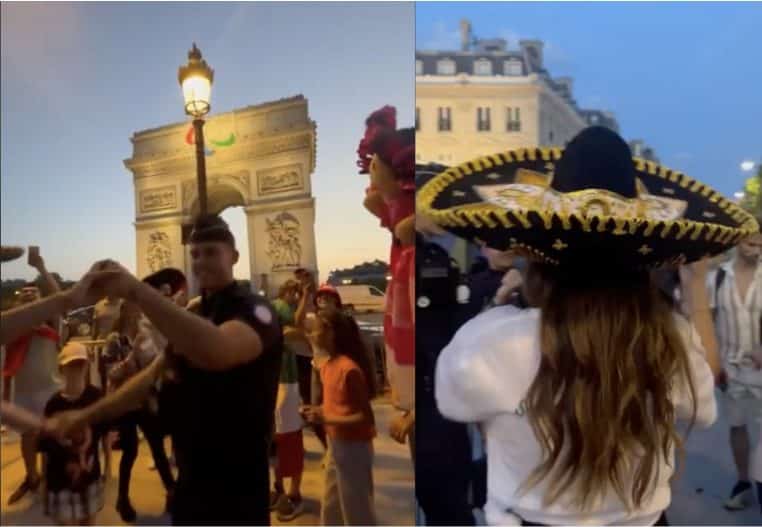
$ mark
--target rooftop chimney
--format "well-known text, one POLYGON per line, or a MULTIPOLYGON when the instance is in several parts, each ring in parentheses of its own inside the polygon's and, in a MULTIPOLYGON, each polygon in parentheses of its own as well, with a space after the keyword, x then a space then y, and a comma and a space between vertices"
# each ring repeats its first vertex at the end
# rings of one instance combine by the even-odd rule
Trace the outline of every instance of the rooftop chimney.
POLYGON ((467 51, 470 49, 472 38, 472 29, 470 21, 467 19, 462 19, 460 22, 461 46, 462 51, 467 51))
POLYGON ((543 53, 544 43, 540 40, 527 40, 523 39, 519 41, 519 45, 524 57, 528 64, 530 72, 536 70, 543 69, 543 53))

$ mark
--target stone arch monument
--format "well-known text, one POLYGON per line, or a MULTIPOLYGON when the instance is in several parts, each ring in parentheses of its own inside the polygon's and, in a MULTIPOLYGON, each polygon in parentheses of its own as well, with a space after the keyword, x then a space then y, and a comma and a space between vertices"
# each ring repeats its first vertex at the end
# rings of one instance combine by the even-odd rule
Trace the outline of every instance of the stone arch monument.
MULTIPOLYGON (((296 268, 303 267, 318 273, 314 230, 315 204, 311 187, 311 175, 315 167, 316 147, 316 124, 309 118, 307 101, 302 95, 212 116, 205 124, 208 208, 210 213, 218 213, 231 206, 242 206, 247 219, 247 240, 236 240, 239 247, 249 244, 251 284, 272 295, 296 268)), ((143 277, 158 269, 169 266, 182 269, 191 279, 189 249, 183 244, 184 232, 199 210, 193 132, 190 122, 136 132, 131 139, 133 146, 132 158, 125 160, 125 165, 132 173, 135 192, 135 221, 138 277, 143 277)), ((195 284, 191 280, 191 290, 195 293, 195 284)))

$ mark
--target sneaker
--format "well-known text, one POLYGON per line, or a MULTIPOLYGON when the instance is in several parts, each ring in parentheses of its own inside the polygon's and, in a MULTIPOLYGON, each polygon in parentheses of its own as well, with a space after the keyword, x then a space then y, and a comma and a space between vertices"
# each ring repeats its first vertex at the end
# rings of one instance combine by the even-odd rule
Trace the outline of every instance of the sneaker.
POLYGON ((277 510, 279 504, 283 497, 285 496, 282 490, 275 489, 270 492, 270 498, 269 503, 271 511, 277 510))
POLYGON ((123 522, 128 523, 134 523, 136 519, 137 514, 134 508, 131 504, 128 498, 118 499, 116 506, 116 509, 120 516, 123 522))
POLYGON ((35 493, 40 486, 41 478, 37 477, 34 481, 27 476, 17 489, 13 492, 8 501, 9 506, 14 504, 23 498, 28 492, 35 493))
POLYGON ((749 506, 753 497, 753 490, 750 482, 746 481, 738 481, 732 490, 731 495, 724 503, 724 507, 729 510, 743 510, 749 506))
POLYGON ((284 498, 279 502, 277 510, 277 517, 280 522, 287 522, 293 520, 301 514, 303 510, 303 501, 301 496, 284 496, 284 498))

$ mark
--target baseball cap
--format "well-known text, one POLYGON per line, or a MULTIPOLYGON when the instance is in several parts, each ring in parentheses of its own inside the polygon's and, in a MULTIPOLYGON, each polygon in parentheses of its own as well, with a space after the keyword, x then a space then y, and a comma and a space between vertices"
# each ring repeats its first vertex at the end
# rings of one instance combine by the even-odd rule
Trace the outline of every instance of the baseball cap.
POLYGON ((70 341, 63 347, 58 356, 58 361, 60 367, 77 360, 88 360, 88 354, 87 349, 82 343, 70 341))
POLYGON ((322 295, 330 296, 335 299, 339 308, 342 308, 342 303, 340 294, 336 288, 328 284, 322 284, 318 289, 315 295, 315 303, 317 306, 317 298, 322 295))

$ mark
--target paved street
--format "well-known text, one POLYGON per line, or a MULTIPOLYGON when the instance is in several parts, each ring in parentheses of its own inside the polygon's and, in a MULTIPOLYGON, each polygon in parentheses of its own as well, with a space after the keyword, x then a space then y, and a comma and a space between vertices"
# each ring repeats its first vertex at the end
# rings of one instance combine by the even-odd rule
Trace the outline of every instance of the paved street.
POLYGON ((694 429, 686 446, 686 462, 683 473, 674 486, 672 505, 667 512, 668 520, 672 525, 762 525, 762 516, 758 505, 739 512, 731 512, 724 509, 722 505, 736 481, 736 472, 728 439, 729 429, 725 420, 722 406, 720 406, 720 418, 709 430, 694 429))
MULTIPOLYGON (((374 475, 376 494, 376 508, 380 524, 405 525, 414 525, 414 474, 408 447, 397 444, 388 437, 388 425, 393 413, 391 406, 383 399, 379 399, 374 405, 379 434, 374 443, 375 449, 374 475)), ((20 459, 19 442, 4 442, 0 451, 2 512, 0 519, 1 525, 38 525, 46 523, 38 499, 25 498, 11 508, 5 505, 9 495, 23 479, 23 463, 20 459)), ((139 515, 137 525, 163 525, 169 523, 169 517, 162 514, 164 503, 164 493, 158 475, 148 469, 152 461, 147 445, 144 441, 140 443, 139 455, 134 468, 131 486, 131 500, 139 515)), ((321 461, 322 447, 311 432, 305 430, 305 446, 307 453, 302 491, 305 501, 305 511, 303 515, 288 524, 303 525, 319 525, 319 505, 322 489, 323 473, 320 465, 321 461)), ((124 525, 114 508, 116 497, 116 479, 112 477, 107 484, 106 505, 97 518, 97 524, 124 525)), ((119 452, 114 452, 114 467, 118 466, 119 452)), ((277 520, 274 513, 271 520, 277 525, 277 520)))

